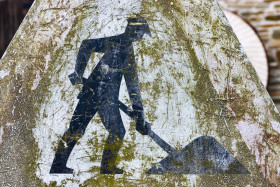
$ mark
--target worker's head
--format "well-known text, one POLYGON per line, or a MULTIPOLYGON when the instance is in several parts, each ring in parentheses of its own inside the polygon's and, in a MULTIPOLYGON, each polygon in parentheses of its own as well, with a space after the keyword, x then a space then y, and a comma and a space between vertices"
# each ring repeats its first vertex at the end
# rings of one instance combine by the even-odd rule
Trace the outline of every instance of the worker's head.
POLYGON ((133 41, 136 41, 140 39, 145 35, 143 34, 149 34, 147 35, 151 36, 151 34, 148 23, 147 22, 142 16, 135 14, 130 16, 129 16, 127 20, 128 22, 127 28, 126 28, 125 32, 129 38, 130 39, 133 41))

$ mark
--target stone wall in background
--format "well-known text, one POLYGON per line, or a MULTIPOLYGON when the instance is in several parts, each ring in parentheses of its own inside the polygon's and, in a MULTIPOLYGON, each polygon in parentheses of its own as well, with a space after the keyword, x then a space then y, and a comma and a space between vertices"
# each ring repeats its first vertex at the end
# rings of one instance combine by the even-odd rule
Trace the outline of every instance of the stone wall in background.
POLYGON ((269 80, 267 89, 279 111, 280 108, 280 0, 219 0, 219 2, 222 7, 235 13, 242 17, 252 25, 262 40, 266 49, 268 56, 269 68, 269 80))

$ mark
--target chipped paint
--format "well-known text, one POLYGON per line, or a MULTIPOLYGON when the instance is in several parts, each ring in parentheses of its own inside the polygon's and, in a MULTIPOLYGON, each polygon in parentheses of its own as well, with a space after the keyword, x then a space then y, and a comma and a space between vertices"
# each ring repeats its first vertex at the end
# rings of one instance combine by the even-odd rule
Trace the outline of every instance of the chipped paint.
POLYGON ((4 134, 4 127, 2 125, 0 128, 0 144, 1 146, 3 139, 2 141, 2 137, 4 134))
POLYGON ((9 70, 0 70, 0 79, 2 79, 6 76, 9 76, 10 73, 9 70))
MULTIPOLYGON (((265 163, 260 163, 264 160, 260 160, 260 154, 258 146, 259 142, 260 139, 261 141, 264 137, 264 133, 261 128, 258 128, 258 124, 254 124, 253 122, 250 122, 250 119, 247 119, 247 121, 239 121, 239 122, 236 126, 240 132, 243 139, 246 143, 248 147, 250 147, 254 155, 256 156, 256 160, 259 165, 265 163)), ((264 144, 263 146, 265 146, 264 144)))

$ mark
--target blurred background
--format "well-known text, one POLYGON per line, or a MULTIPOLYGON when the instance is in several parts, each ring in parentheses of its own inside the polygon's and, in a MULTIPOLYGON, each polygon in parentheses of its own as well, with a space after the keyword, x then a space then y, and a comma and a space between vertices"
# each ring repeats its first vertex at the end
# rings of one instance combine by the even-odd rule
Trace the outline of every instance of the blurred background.
MULTIPOLYGON (((280 0, 218 0, 234 30, 237 36, 264 85, 267 89, 278 109, 280 109, 280 0)), ((0 57, 1 57, 19 26, 32 4, 34 0, 0 0, 0 57)))
POLYGON ((18 28, 24 17, 33 3, 33 0, 0 0, 0 58, 1 58, 6 48, 7 47, 18 28))

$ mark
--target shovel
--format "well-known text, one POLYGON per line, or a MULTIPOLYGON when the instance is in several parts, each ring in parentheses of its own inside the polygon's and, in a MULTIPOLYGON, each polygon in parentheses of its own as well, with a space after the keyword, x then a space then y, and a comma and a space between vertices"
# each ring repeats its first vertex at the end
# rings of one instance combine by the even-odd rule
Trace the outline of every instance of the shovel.
MULTIPOLYGON (((154 141, 166 152, 171 155, 176 155, 178 153, 176 149, 171 146, 156 134, 151 128, 151 124, 149 122, 145 121, 145 124, 148 128, 148 136, 154 141)), ((118 100, 120 109, 135 121, 136 119, 133 110, 132 110, 120 101, 119 102, 118 100)))
MULTIPOLYGON (((145 124, 148 128, 148 136, 160 146, 163 150, 169 154, 168 156, 146 172, 148 174, 164 174, 169 172, 179 174, 232 174, 249 174, 250 172, 239 162, 220 144, 212 137, 206 136, 202 136, 194 140, 180 151, 178 151, 167 143, 161 138, 151 129, 151 124, 145 120, 145 124)), ((120 101, 119 102, 119 106, 121 110, 134 120, 136 120, 132 110, 120 101)))
MULTIPOLYGON (((150 137, 165 151, 169 154, 172 155, 178 154, 177 153, 177 151, 166 142, 162 139, 152 130, 151 131, 151 127, 150 123, 146 122, 145 121, 145 125, 149 128, 148 135, 150 137)), ((134 112, 128 107, 120 101, 119 102, 118 100, 120 109, 124 112, 130 117, 134 120, 136 120, 135 117, 134 112)), ((72 85, 79 84, 86 84, 88 81, 89 80, 85 78, 81 78, 78 82, 77 79, 74 77, 77 76, 75 73, 73 73, 68 76, 72 85)))

